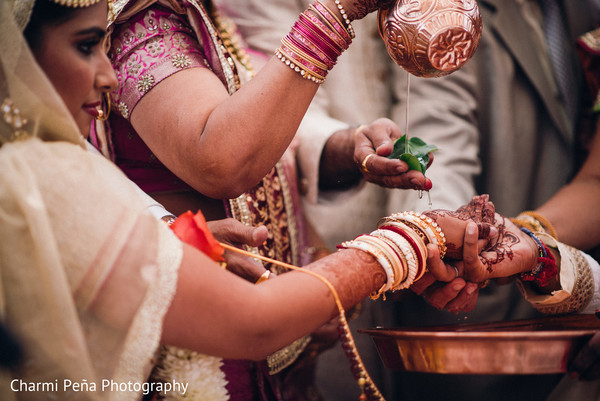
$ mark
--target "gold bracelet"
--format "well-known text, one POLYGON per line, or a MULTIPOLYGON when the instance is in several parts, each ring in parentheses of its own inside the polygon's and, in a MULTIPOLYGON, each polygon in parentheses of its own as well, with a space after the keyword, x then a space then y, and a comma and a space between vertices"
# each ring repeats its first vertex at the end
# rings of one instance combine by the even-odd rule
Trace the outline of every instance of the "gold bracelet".
POLYGON ((444 233, 434 220, 427 216, 411 211, 404 211, 406 212, 396 213, 388 217, 389 218, 398 220, 405 223, 412 223, 422 229, 423 233, 427 236, 428 241, 432 243, 438 247, 440 254, 440 259, 444 257, 447 251, 446 238, 444 233))
POLYGON ((276 54, 277 58, 281 60, 283 63, 302 76, 302 78, 313 81, 314 83, 321 84, 323 83, 325 78, 316 75, 311 72, 306 70, 304 66, 298 65, 294 60, 290 58, 279 49, 277 49, 276 54))
POLYGON ((558 240, 557 234, 554 228, 550 222, 545 217, 538 213, 534 211, 524 211, 515 218, 511 219, 515 224, 519 225, 524 226, 535 232, 544 232, 550 235, 555 239, 558 240))

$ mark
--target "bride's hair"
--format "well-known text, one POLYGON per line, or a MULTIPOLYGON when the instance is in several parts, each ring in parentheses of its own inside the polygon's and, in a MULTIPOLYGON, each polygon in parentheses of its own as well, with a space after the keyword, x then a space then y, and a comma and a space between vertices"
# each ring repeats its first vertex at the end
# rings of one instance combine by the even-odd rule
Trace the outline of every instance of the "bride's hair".
POLYGON ((27 25, 23 33, 26 40, 32 50, 35 50, 43 37, 43 28, 50 25, 57 26, 70 19, 77 9, 60 5, 48 0, 37 0, 34 5, 27 25))

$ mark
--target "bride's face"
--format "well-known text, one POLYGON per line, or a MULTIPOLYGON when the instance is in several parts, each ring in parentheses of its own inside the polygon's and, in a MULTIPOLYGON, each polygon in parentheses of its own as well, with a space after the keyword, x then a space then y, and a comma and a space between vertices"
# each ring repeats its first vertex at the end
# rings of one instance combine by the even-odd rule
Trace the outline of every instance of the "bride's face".
POLYGON ((69 19, 56 25, 47 25, 42 31, 43 36, 34 52, 36 59, 49 78, 75 120, 84 138, 89 135, 91 123, 98 114, 104 92, 114 89, 117 84, 116 76, 108 58, 104 51, 103 42, 106 35, 107 11, 107 1, 103 0, 93 6, 80 8, 73 11, 69 19))

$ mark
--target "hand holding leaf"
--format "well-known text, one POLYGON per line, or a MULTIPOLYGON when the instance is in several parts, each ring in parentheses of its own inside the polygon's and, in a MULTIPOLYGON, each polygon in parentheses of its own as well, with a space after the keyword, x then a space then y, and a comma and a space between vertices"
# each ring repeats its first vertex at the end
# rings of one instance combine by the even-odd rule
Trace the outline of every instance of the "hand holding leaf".
POLYGON ((404 135, 394 142, 394 148, 388 158, 392 159, 396 158, 405 162, 408 166, 410 170, 414 170, 425 174, 428 165, 430 160, 429 153, 439 150, 435 145, 425 143, 423 140, 417 137, 411 137, 406 141, 406 135, 404 135))

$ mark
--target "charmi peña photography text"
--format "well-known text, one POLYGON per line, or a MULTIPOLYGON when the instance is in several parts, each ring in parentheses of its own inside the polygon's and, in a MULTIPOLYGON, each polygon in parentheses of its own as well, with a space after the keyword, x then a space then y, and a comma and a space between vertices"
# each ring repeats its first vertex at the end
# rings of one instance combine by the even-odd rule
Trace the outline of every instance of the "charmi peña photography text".
POLYGON ((53 392, 57 393, 68 392, 133 392, 142 393, 145 395, 155 392, 162 395, 169 393, 176 393, 180 395, 185 395, 187 391, 189 383, 179 382, 174 380, 166 382, 121 382, 113 380, 103 379, 98 383, 84 379, 80 381, 74 381, 69 379, 39 382, 30 382, 19 379, 13 379, 10 384, 11 390, 15 392, 44 392, 49 393, 53 392))

